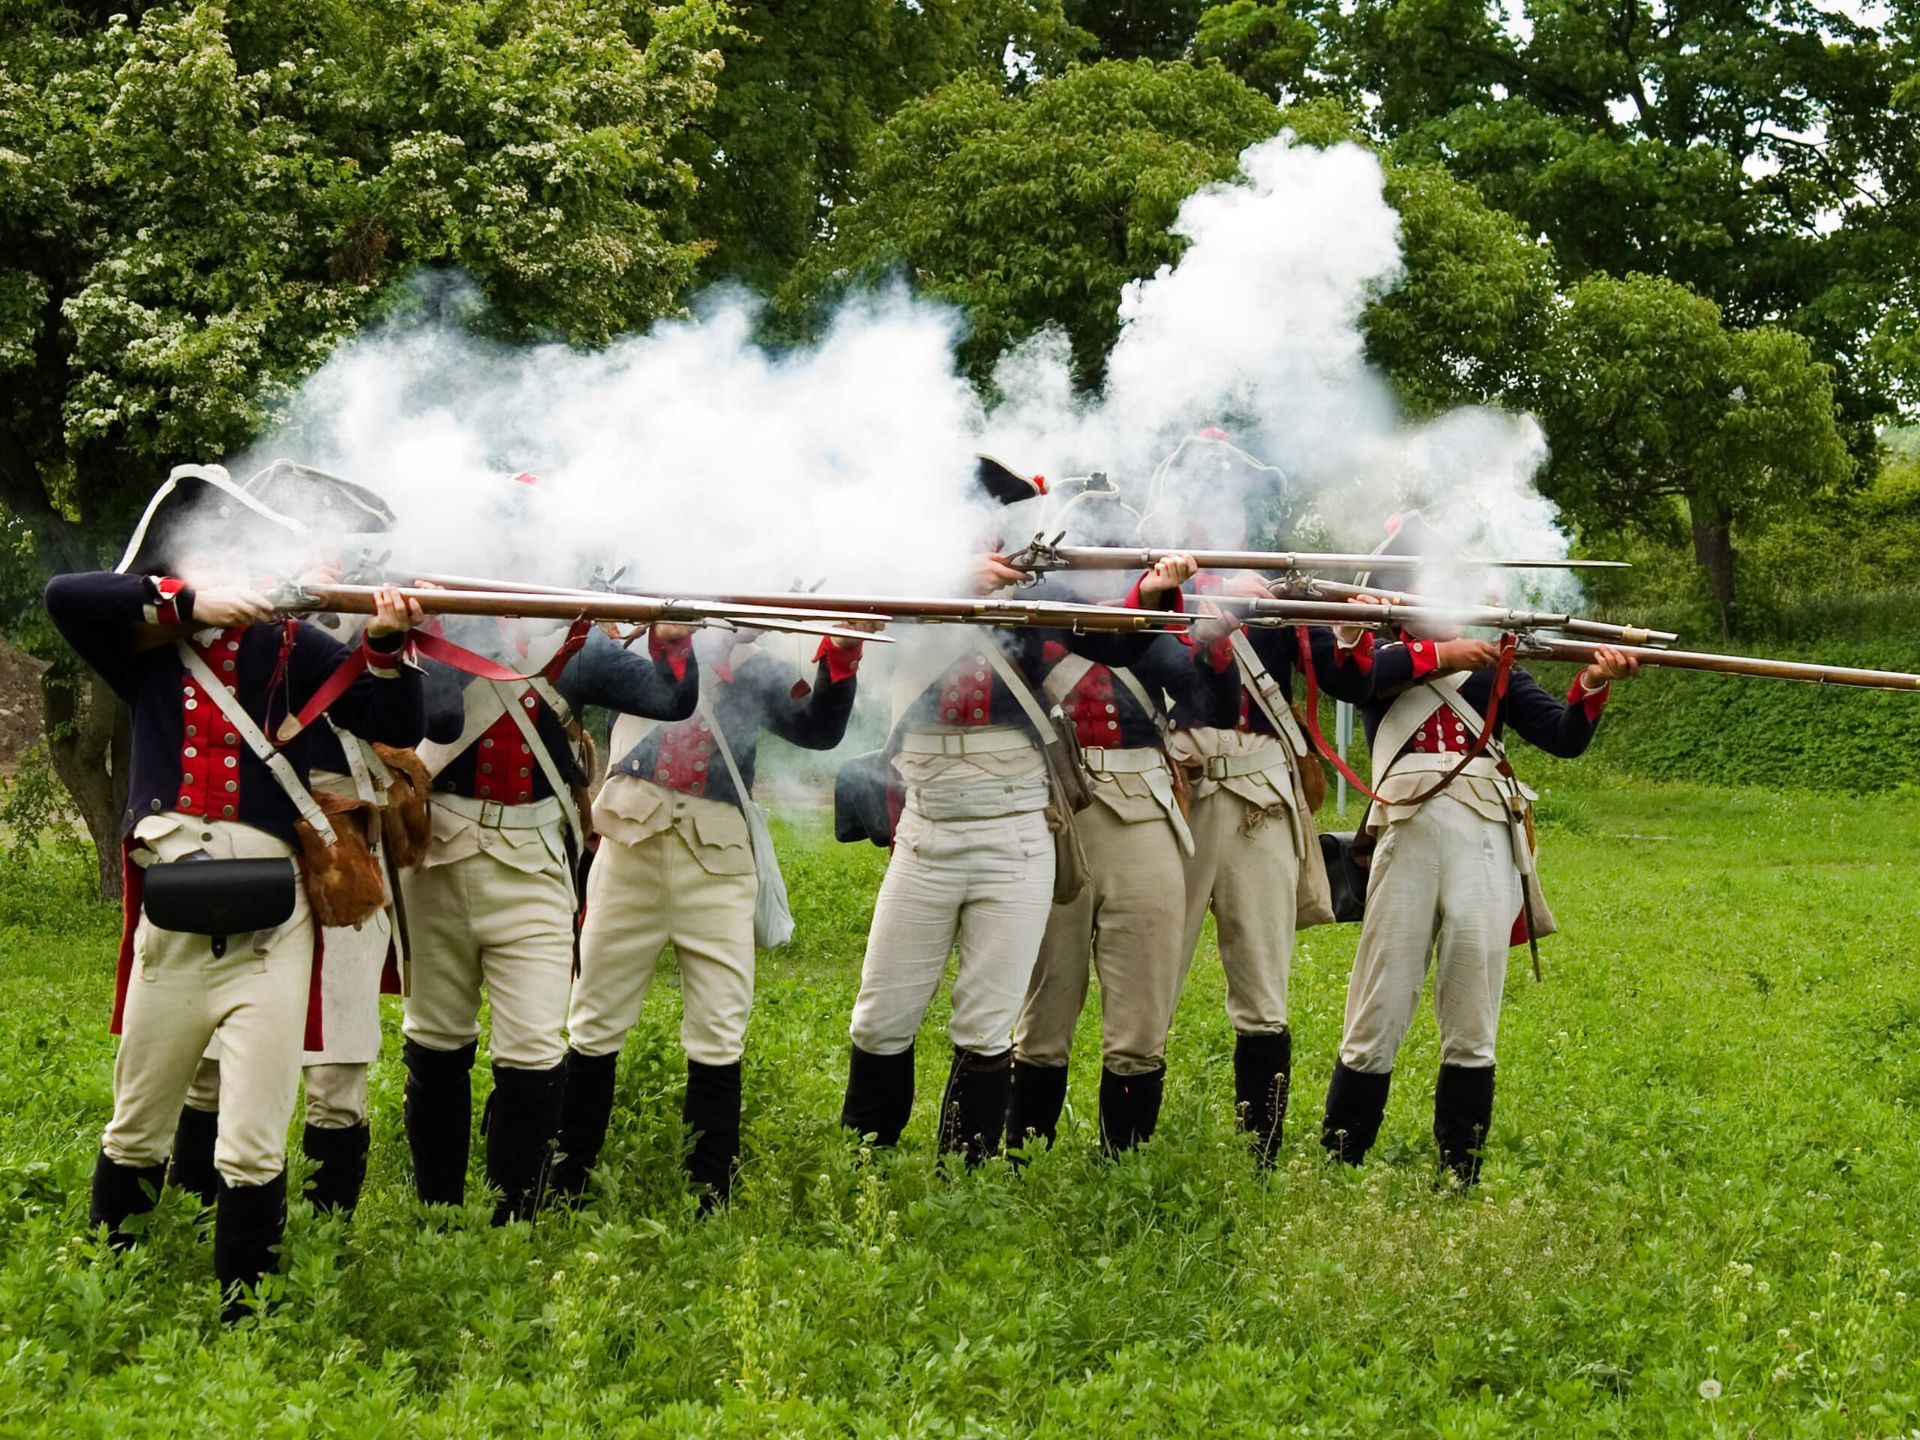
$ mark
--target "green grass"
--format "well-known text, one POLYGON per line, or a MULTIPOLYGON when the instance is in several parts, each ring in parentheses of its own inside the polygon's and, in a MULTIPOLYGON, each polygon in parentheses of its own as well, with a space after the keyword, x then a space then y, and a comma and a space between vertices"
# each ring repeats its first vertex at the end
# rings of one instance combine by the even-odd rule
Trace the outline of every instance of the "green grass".
POLYGON ((1920 979, 1913 894, 1920 816, 1880 798, 1627 785, 1529 759, 1545 788, 1545 880, 1564 931, 1546 944, 1546 984, 1533 984, 1520 957, 1509 984, 1498 1108, 1483 1188, 1466 1198, 1432 1188, 1428 1107, 1435 1052, 1430 1014, 1409 1040, 1380 1149, 1360 1173, 1329 1170, 1310 1141, 1339 1023, 1352 929, 1306 934, 1294 983, 1298 1098, 1281 1169, 1256 1176, 1230 1126, 1231 1072, 1218 966, 1203 955, 1178 1018, 1160 1138, 1116 1165, 1095 1158, 1091 1125, 1098 1045, 1086 1024, 1063 1142, 1017 1176, 998 1164, 966 1176, 935 1165, 930 1108, 946 1066, 937 1013, 921 1043, 921 1105, 898 1153, 864 1156, 837 1132, 846 1030, 880 852, 835 846, 813 825, 788 832, 800 941, 765 963, 747 1068, 747 1167, 731 1214, 701 1223, 679 1188, 677 993, 663 982, 625 1056, 606 1187, 585 1212, 492 1232, 479 1199, 456 1224, 421 1229, 406 1197, 395 1044, 378 1066, 371 1192, 352 1224, 296 1213, 266 1319, 228 1334, 218 1328, 204 1224, 177 1194, 164 1199, 145 1248, 120 1258, 84 1232, 86 1176, 109 1104, 112 914, 84 899, 84 872, 49 860, 0 884, 0 1433, 99 1436, 600 1434, 1103 1435, 1895 1435, 1920 1426, 1920 1131, 1920 979))

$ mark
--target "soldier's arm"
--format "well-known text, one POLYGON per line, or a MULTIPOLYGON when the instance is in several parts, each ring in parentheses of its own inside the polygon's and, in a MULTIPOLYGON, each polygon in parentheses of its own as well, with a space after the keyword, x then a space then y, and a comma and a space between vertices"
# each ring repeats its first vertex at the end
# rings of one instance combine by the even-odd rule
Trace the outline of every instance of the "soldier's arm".
POLYGON ((458 740, 465 728, 465 695, 452 668, 436 661, 427 661, 421 666, 425 713, 425 739, 440 744, 448 744, 458 740))
POLYGON ((1383 640, 1374 630, 1361 630, 1357 636, 1346 636, 1331 628, 1315 626, 1308 630, 1316 679, 1321 689, 1337 700, 1361 705, 1374 698, 1393 695, 1442 668, 1440 642, 1425 639, 1383 640))
POLYGON ((132 699, 136 662, 143 637, 152 644, 162 643, 168 630, 181 635, 193 622, 195 590, 177 579, 105 572, 87 572, 54 577, 45 588, 44 599, 52 623, 86 664, 102 677, 124 702, 132 699))
POLYGON ((639 716, 669 721, 685 720, 695 710, 698 694, 698 665, 688 636, 662 640, 655 631, 648 634, 646 654, 621 644, 595 628, 560 676, 559 687, 577 713, 589 704, 639 716))
POLYGON ((1534 746, 1562 758, 1577 758, 1589 747, 1611 689, 1603 683, 1598 689, 1588 689, 1584 670, 1575 679, 1564 702, 1549 692, 1526 670, 1516 667, 1511 673, 1502 713, 1506 724, 1534 746))
POLYGON ((857 643, 843 647, 828 636, 818 649, 815 682, 804 696, 796 697, 777 688, 783 676, 780 671, 770 666, 769 693, 764 709, 767 727, 782 739, 804 748, 828 751, 843 740, 855 702, 858 669, 863 647, 857 643))
POLYGON ((1176 724, 1184 727, 1211 724, 1216 702, 1211 686, 1203 682, 1193 662, 1191 648, 1178 636, 1162 634, 1153 637, 1132 669, 1151 697, 1164 697, 1176 724))
MULTIPOLYGON (((427 717, 424 678, 418 666, 405 661, 405 632, 376 636, 369 634, 358 642, 366 654, 367 666, 326 710, 339 726, 369 741, 403 748, 418 745, 426 734, 427 717)), ((299 709, 352 653, 317 625, 302 620, 296 625, 289 660, 289 690, 292 708, 299 709)))

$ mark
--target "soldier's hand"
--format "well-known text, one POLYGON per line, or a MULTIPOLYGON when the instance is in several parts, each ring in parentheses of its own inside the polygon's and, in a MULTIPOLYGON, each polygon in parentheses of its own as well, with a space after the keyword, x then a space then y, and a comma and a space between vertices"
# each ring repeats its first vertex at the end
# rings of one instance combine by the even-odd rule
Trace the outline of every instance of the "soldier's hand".
POLYGON ((1251 571, 1239 571, 1228 577, 1223 588, 1226 594, 1247 598, 1264 599, 1273 598, 1270 583, 1265 577, 1251 571))
POLYGON ((1581 672, 1580 678, 1583 688, 1589 691, 1597 691, 1615 679, 1631 678, 1638 674, 1639 662, 1637 658, 1616 647, 1602 646, 1596 651, 1593 662, 1581 672))
POLYGON ((661 622, 651 626, 651 637, 662 644, 670 644, 684 640, 692 634, 693 626, 668 622, 661 622))
POLYGON ((1191 555, 1185 553, 1164 556, 1147 571, 1139 584, 1139 593, 1143 599, 1152 599, 1178 591, 1198 572, 1199 566, 1191 555))
POLYGON ((1473 671, 1497 665, 1499 658, 1499 647, 1491 641, 1463 638, 1435 641, 1435 649, 1439 668, 1448 671, 1473 671))
POLYGON ((975 558, 973 580, 975 593, 984 596, 1020 583, 1029 578, 1026 572, 1007 564, 1003 553, 992 552, 975 558))
MULTIPOLYGON (((877 618, 872 620, 863 620, 838 622, 836 628, 843 631, 850 630, 876 634, 884 628, 885 622, 877 618)), ((862 645, 863 641, 857 635, 835 634, 829 637, 834 647, 842 649, 851 649, 862 645)))
POLYGON ((1198 602, 1199 618, 1189 626, 1189 635, 1200 645, 1210 645, 1235 632, 1240 627, 1237 617, 1225 613, 1218 604, 1210 600, 1203 599, 1198 602))
POLYGON ((375 595, 375 613, 366 628, 366 636, 375 639, 406 632, 423 623, 425 617, 419 600, 402 594, 399 587, 388 585, 377 588, 375 595))
POLYGON ((214 586, 194 589, 191 619, 194 625, 228 627, 262 622, 271 618, 274 612, 267 597, 249 588, 214 586))

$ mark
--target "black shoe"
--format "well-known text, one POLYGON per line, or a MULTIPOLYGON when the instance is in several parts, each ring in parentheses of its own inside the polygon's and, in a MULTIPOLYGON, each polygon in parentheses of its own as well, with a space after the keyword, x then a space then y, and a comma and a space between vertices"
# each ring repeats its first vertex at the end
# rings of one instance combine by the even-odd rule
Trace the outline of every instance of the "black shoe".
POLYGON ((214 1238, 214 1266, 223 1301, 222 1322, 231 1325, 248 1314, 245 1291, 257 1287, 263 1276, 278 1269, 277 1251, 285 1231, 287 1185, 284 1171, 269 1182, 255 1186, 231 1186, 223 1177, 218 1184, 214 1238))
POLYGON ((478 1047, 472 1043, 452 1051, 434 1050, 409 1039, 402 1046, 406 1075, 403 1106, 404 1123, 413 1163, 416 1192, 422 1203, 463 1205, 471 1139, 471 1072, 478 1047))
POLYGON ((1107 1154, 1114 1155, 1134 1148, 1153 1136, 1162 1102, 1166 1069, 1164 1065, 1154 1071, 1136 1075, 1122 1075, 1103 1069, 1099 1099, 1099 1114, 1102 1145, 1107 1154))
POLYGON ((1005 1145, 1012 1150, 1041 1141, 1049 1148, 1054 1145, 1068 1087, 1069 1071, 1067 1066, 1044 1066, 1021 1061, 1016 1058, 1013 1062, 1005 1126, 1005 1145))
POLYGON ((566 1068, 564 1063, 540 1071, 493 1065, 494 1086, 483 1123, 486 1140, 486 1170, 488 1182, 500 1192, 492 1220, 497 1227, 511 1220, 531 1220, 541 1200, 555 1150, 564 1098, 566 1068))
POLYGON ((1337 1061, 1329 1087, 1323 1120, 1321 1142, 1331 1158, 1350 1165, 1360 1165, 1376 1140, 1383 1119, 1391 1081, 1391 1073, 1373 1074, 1355 1071, 1337 1061))
POLYGON ((164 1163, 143 1167, 123 1165, 112 1160, 102 1150, 97 1156, 91 1186, 89 1222, 92 1227, 107 1226, 109 1242, 115 1249, 126 1250, 135 1243, 135 1238, 123 1226, 129 1218, 152 1210, 165 1183, 167 1167, 164 1163))
POLYGON ((216 1184, 214 1153, 218 1130, 218 1113, 183 1106, 177 1127, 167 1173, 167 1183, 197 1197, 204 1209, 215 1204, 216 1184))
POLYGON ((855 1046, 850 1047, 849 1076, 839 1123, 883 1147, 896 1144, 910 1116, 914 1089, 914 1046, 894 1055, 877 1055, 855 1046))
POLYGON ((370 1145, 370 1126, 364 1122, 346 1127, 320 1127, 308 1123, 303 1132, 303 1151, 317 1165, 306 1183, 306 1194, 316 1214, 337 1213, 350 1216, 356 1207, 366 1178, 370 1145))
POLYGON ((961 1154, 968 1166, 975 1166, 999 1151, 1011 1089, 1012 1049, 988 1056, 956 1047, 942 1104, 939 1148, 942 1153, 961 1154))
POLYGON ((740 1062, 712 1066, 688 1059, 688 1077, 682 1117, 694 1140, 685 1163, 688 1177, 700 1195, 702 1209, 708 1212, 726 1203, 730 1197, 733 1173, 739 1157, 742 1091, 740 1062))
POLYGON ((1276 1033, 1236 1034, 1234 1057, 1236 1109, 1241 1127, 1247 1131, 1255 1158, 1262 1167, 1271 1167, 1280 1148, 1289 1098, 1291 1067, 1291 1031, 1284 1028, 1276 1033))
POLYGON ((589 1055, 569 1050, 558 1140, 559 1151, 548 1183, 555 1194, 569 1201, 576 1200, 585 1194, 590 1173, 598 1164, 610 1122, 615 1093, 618 1050, 604 1055, 589 1055))
POLYGON ((1495 1067, 1472 1068, 1442 1064, 1435 1089, 1434 1136, 1439 1149, 1441 1163, 1466 1188, 1478 1182, 1484 1144, 1490 1128, 1495 1086, 1495 1067))

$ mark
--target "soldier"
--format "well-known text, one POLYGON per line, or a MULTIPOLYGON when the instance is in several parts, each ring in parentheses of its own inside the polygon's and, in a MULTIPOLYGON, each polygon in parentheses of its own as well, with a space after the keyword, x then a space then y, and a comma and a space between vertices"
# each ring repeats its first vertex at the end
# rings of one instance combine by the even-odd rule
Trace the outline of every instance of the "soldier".
MULTIPOLYGON (((1492 644, 1438 631, 1403 634, 1403 647, 1417 658, 1412 684, 1381 683, 1362 709, 1373 760, 1373 803, 1363 829, 1374 837, 1363 926, 1349 986, 1344 1033, 1326 1101, 1321 1142, 1332 1158, 1358 1166, 1379 1135, 1397 1051, 1416 1013, 1430 958, 1442 1058, 1434 1098, 1434 1133, 1442 1166, 1464 1187, 1476 1183, 1492 1113, 1496 1034, 1509 948, 1552 930, 1534 873, 1529 791, 1515 779, 1499 739, 1508 727, 1548 753, 1572 759, 1586 750, 1614 681, 1637 673, 1637 660, 1609 646, 1576 675, 1563 703, 1492 644)), ((1435 554, 1440 542, 1411 515, 1384 548, 1394 554, 1435 554)))
MULTIPOLYGON (((1125 665, 1137 660, 1143 641, 1137 636, 1075 635, 1001 628, 979 630, 960 652, 927 646, 900 659, 895 677, 895 724, 887 781, 893 812, 892 854, 875 909, 851 1025, 851 1053, 841 1124, 884 1145, 895 1144, 911 1113, 916 1035, 957 943, 960 952, 949 1031, 954 1053, 941 1108, 939 1147, 974 1164, 1000 1148, 1011 1083, 1012 1033, 1051 909, 1056 855, 1046 813, 1051 797, 1045 758, 1034 740, 1049 729, 1032 719, 1047 638, 1100 663, 1125 665)), ((983 464, 982 485, 1003 506, 1043 494, 1043 485, 983 464)), ((978 560, 975 589, 985 595, 1027 578, 996 551, 978 560)), ((1165 561, 1137 589, 1143 604, 1155 604, 1177 589, 1185 573, 1165 561)))
MULTIPOLYGON (((304 1191, 315 1212, 352 1215, 363 1189, 369 1158, 368 1077, 381 1043, 380 995, 399 945, 390 891, 386 903, 358 926, 326 926, 322 939, 323 1047, 302 1054, 305 1118, 301 1150, 315 1164, 304 1191)), ((425 778, 411 752, 378 754, 375 747, 325 720, 312 730, 311 787, 317 796, 375 804, 415 804, 415 780, 425 778), (398 780, 388 760, 404 768, 398 780)), ((212 1205, 215 1192, 214 1152, 219 1121, 221 1082, 218 1037, 200 1063, 179 1118, 167 1181, 212 1205)), ((442 675, 428 684, 427 734, 443 741, 457 737, 462 720, 458 693, 442 675)), ((395 872, 383 853, 386 841, 375 842, 389 877, 395 872)))
MULTIPOLYGON (((1362 701, 1378 683, 1399 684, 1412 678, 1414 658, 1403 646, 1370 647, 1364 659, 1341 649, 1327 628, 1295 629, 1244 628, 1205 598, 1208 594, 1269 595, 1259 576, 1201 574, 1191 584, 1203 616, 1190 631, 1194 669, 1203 695, 1195 722, 1174 732, 1168 747, 1188 778, 1193 849, 1185 858, 1185 912, 1178 983, 1182 988, 1210 909, 1226 980, 1226 1012, 1234 1031, 1235 1111, 1260 1165, 1271 1165, 1281 1142, 1291 1082, 1290 973, 1297 928, 1332 919, 1313 819, 1322 777, 1293 712, 1293 675, 1311 663, 1320 687, 1341 700, 1362 701)), ((1206 431, 1181 446, 1187 488, 1162 495, 1163 509, 1184 494, 1190 533, 1205 533, 1206 545, 1234 549, 1246 546, 1252 508, 1273 496, 1277 473, 1231 446, 1219 431, 1206 431)))
MULTIPOLYGON (((243 552, 259 518, 221 470, 178 471, 145 519, 120 573, 65 575, 49 583, 45 600, 56 627, 131 709, 133 736, 125 842, 127 923, 122 949, 115 1026, 123 1036, 114 1073, 114 1110, 95 1166, 90 1215, 120 1247, 132 1242, 126 1222, 154 1205, 183 1101, 209 1039, 219 1035, 231 1084, 216 1148, 214 1263, 228 1321, 244 1314, 242 1292, 275 1266, 286 1210, 285 1145, 319 959, 314 920, 297 877, 297 821, 318 827, 323 816, 305 786, 313 752, 307 731, 277 750, 267 738, 350 659, 350 652, 313 624, 272 622, 270 602, 250 588, 192 581, 166 572, 202 568, 185 547, 182 527, 163 534, 161 500, 209 499, 221 510, 223 539, 243 552), (166 893, 181 907, 182 886, 197 892, 209 918, 196 934, 193 914, 170 914, 164 929, 149 910, 166 893)), ((329 707, 332 718, 363 737, 402 747, 419 742, 425 722, 419 670, 401 662, 407 631, 421 619, 417 606, 384 587, 362 645, 366 666, 329 707)))
POLYGON ((613 1105, 617 1059, 625 1038, 638 1019, 663 947, 673 945, 683 985, 682 1041, 688 1068, 682 1117, 694 1141, 685 1166, 706 1210, 727 1200, 739 1151, 742 1052, 753 999, 757 869, 775 862, 754 852, 772 839, 747 811, 763 731, 808 749, 829 750, 842 740, 854 701, 861 642, 835 635, 819 643, 813 685, 799 682, 792 662, 779 656, 775 638, 710 631, 699 646, 706 681, 696 716, 667 726, 623 714, 609 740, 614 759, 592 812, 600 841, 588 880, 580 962, 567 1016, 570 1038, 555 1190, 580 1196, 601 1153, 613 1105))
POLYGON ((446 640, 423 636, 424 653, 459 670, 465 725, 454 742, 422 746, 421 757, 432 777, 432 841, 423 862, 401 875, 412 948, 412 986, 404 1001, 405 1121, 419 1199, 438 1204, 463 1204, 471 1134, 471 1082, 483 985, 490 1001, 493 1087, 484 1121, 487 1181, 500 1192, 493 1223, 532 1218, 559 1126, 567 1055, 564 1028, 575 953, 576 867, 586 837, 577 798, 588 782, 579 713, 588 704, 675 722, 694 711, 698 675, 685 626, 654 625, 643 656, 590 625, 576 624, 555 648, 556 634, 489 620, 449 628, 446 640))
POLYGON ((1051 1145, 1065 1099, 1072 1036, 1087 999, 1090 955, 1101 986, 1102 1068, 1098 1113, 1102 1145, 1110 1154, 1130 1149, 1154 1134, 1164 1088, 1166 1040, 1184 969, 1179 950, 1185 918, 1180 889, 1169 884, 1194 846, 1164 739, 1175 722, 1166 697, 1181 697, 1175 708, 1187 724, 1199 697, 1187 648, 1179 636, 1155 636, 1132 667, 1101 666, 1055 642, 1044 647, 1046 693, 1071 722, 1093 781, 1095 803, 1077 817, 1090 883, 1077 899, 1053 906, 1014 1034, 1014 1061, 1005 1140, 1012 1147, 1038 1136, 1051 1145))

